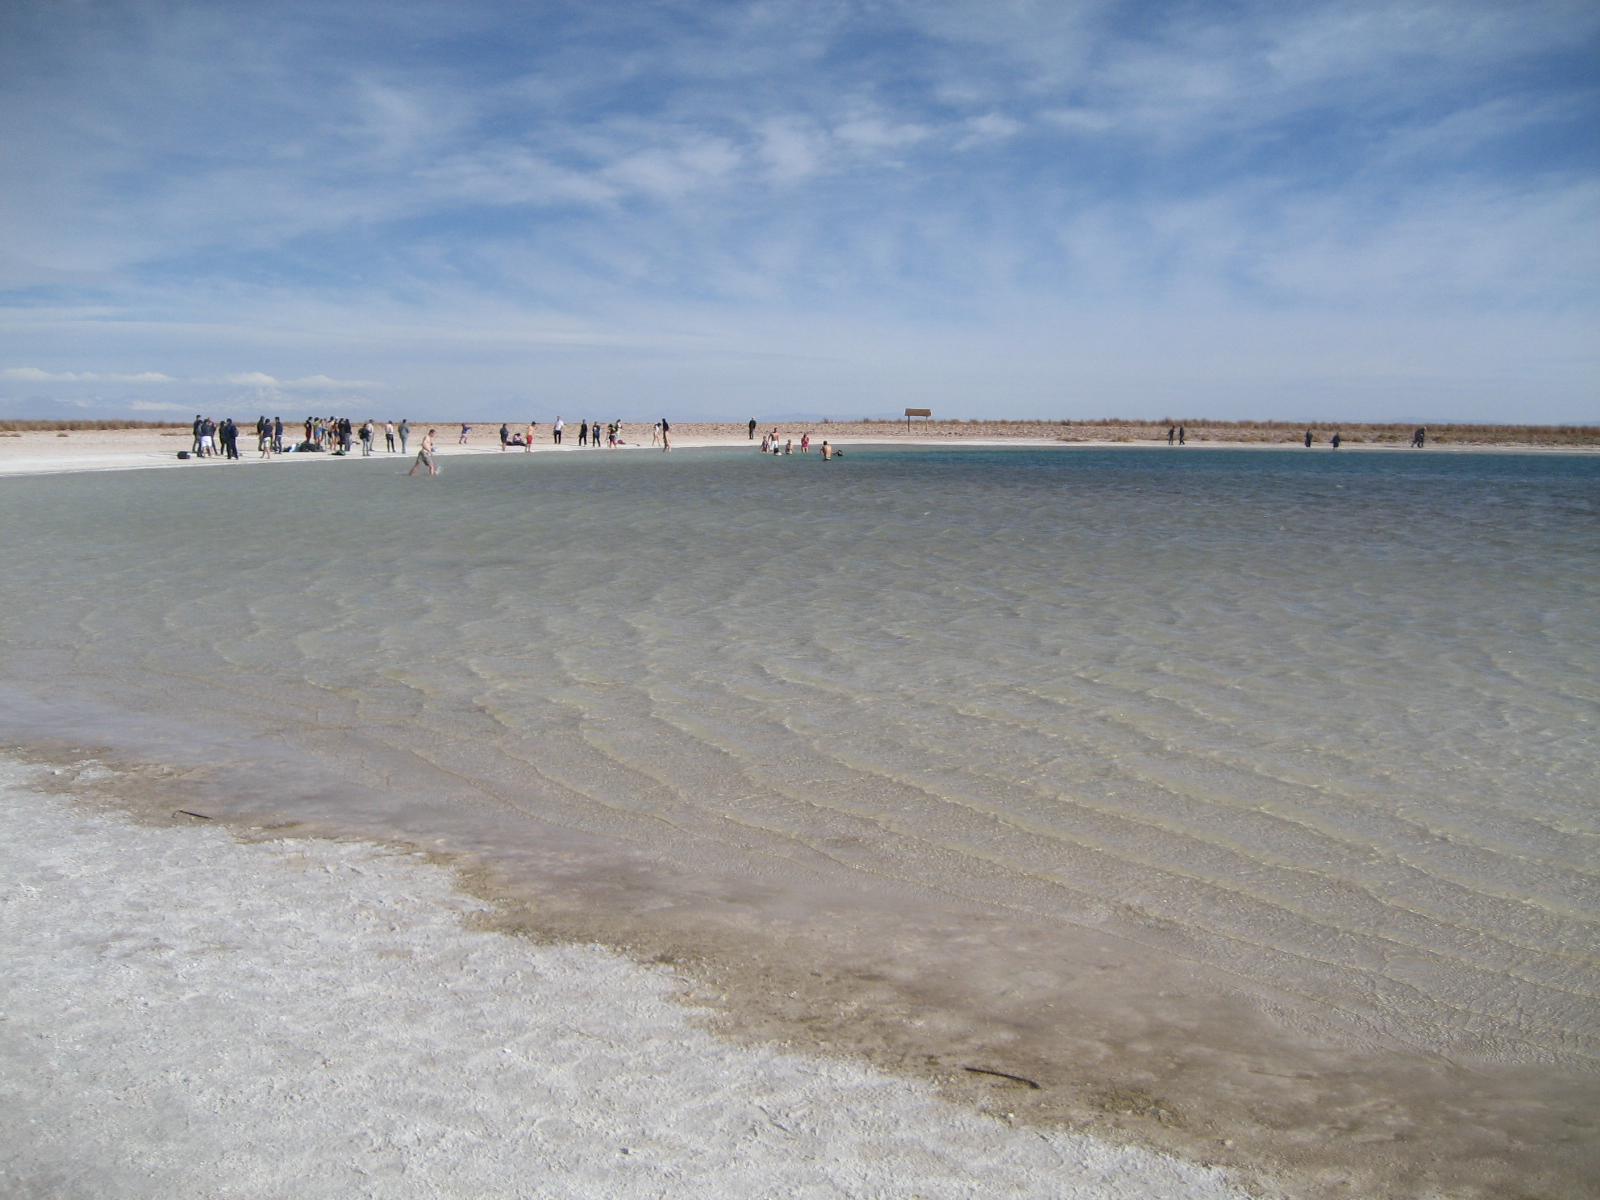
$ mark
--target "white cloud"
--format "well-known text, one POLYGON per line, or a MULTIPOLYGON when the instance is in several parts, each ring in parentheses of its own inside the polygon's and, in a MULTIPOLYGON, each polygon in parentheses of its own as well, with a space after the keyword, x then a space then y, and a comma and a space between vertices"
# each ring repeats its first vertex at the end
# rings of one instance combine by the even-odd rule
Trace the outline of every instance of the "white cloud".
POLYGON ((133 401, 128 407, 134 411, 188 411, 189 406, 175 403, 143 401, 133 401))
POLYGON ((0 369, 0 378, 31 382, 109 383, 134 384, 220 384, 256 386, 284 390, 337 390, 382 388, 384 384, 366 380, 343 380, 319 374, 292 379, 280 379, 258 371, 234 373, 217 377, 182 378, 155 372, 134 373, 72 372, 50 372, 34 367, 0 369))
POLYGON ((105 382, 128 383, 174 383, 179 381, 170 376, 154 372, 127 374, 84 372, 49 372, 33 367, 0 369, 0 378, 34 382, 105 382))

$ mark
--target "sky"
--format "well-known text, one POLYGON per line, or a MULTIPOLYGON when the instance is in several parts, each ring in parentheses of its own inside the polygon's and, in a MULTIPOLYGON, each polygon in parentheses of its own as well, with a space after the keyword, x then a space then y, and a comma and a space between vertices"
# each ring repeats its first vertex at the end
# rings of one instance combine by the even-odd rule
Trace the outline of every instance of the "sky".
POLYGON ((420 419, 862 417, 926 406, 938 417, 1078 419, 1106 416, 1600 424, 1600 5, 1564 0, 1326 3, 871 0, 586 3, 8 0, 0 6, 0 418, 329 414, 420 419))

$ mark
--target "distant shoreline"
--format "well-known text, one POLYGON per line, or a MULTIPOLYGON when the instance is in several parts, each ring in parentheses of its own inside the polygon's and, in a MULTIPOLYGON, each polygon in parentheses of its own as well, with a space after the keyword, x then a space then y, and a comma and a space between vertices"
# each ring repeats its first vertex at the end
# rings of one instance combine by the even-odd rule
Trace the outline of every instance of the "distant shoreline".
MULTIPOLYGON (((1187 446, 1167 445, 1164 427, 1158 439, 1154 426, 1048 422, 918 422, 908 431, 905 422, 771 423, 758 427, 756 441, 749 437, 747 424, 674 423, 671 433, 675 449, 746 447, 754 451, 761 435, 776 428, 780 443, 792 439, 798 454, 801 436, 809 432, 814 449, 825 439, 837 446, 884 446, 966 448, 1113 448, 1183 452, 1198 449, 1287 450, 1329 453, 1331 432, 1314 428, 1315 444, 1304 450, 1302 426, 1298 438, 1264 426, 1186 426, 1187 446)), ((190 449, 189 426, 132 425, 120 428, 5 430, 0 422, 0 476, 179 467, 209 469, 224 465, 222 460, 179 460, 177 451, 190 449)), ((1338 452, 1600 454, 1600 428, 1546 427, 1549 437, 1539 441, 1526 434, 1493 441, 1486 433, 1536 427, 1470 427, 1484 432, 1429 435, 1426 449, 1411 450, 1409 427, 1403 439, 1385 432, 1395 427, 1339 427, 1344 442, 1338 452)), ((423 433, 434 428, 440 456, 525 453, 523 447, 499 448, 499 422, 473 423, 467 444, 458 443, 461 422, 413 422, 407 460, 414 457, 423 433)), ((576 452, 578 448, 571 424, 560 446, 554 444, 549 423, 538 424, 533 452, 576 452)), ((323 453, 275 455, 271 462, 365 462, 357 447, 347 458, 323 453)), ((625 450, 650 449, 651 425, 624 422, 625 450)), ((260 464, 253 431, 240 430, 240 459, 228 465, 260 464)), ((400 461, 403 455, 377 448, 370 459, 400 461)), ((301 431, 299 424, 285 426, 285 444, 301 431)), ((526 430, 525 424, 511 427, 514 434, 526 430)), ((380 424, 376 445, 384 445, 380 424)))
MULTIPOLYGON (((1184 429, 1194 443, 1301 445, 1308 430, 1321 445, 1338 432, 1346 445, 1389 445, 1407 448, 1416 429, 1426 429, 1428 446, 1541 447, 1582 447, 1600 449, 1600 425, 1527 425, 1468 423, 1426 424, 1316 421, 1309 422, 1261 421, 1103 419, 1095 420, 857 420, 757 420, 754 439, 746 422, 684 422, 673 424, 674 439, 683 445, 704 441, 751 441, 776 428, 784 437, 810 431, 814 440, 831 433, 833 440, 986 440, 1129 444, 1166 442, 1169 430, 1184 429)), ((2 419, 0 437, 24 434, 143 432, 168 436, 190 429, 188 421, 2 419)), ((456 432, 464 422, 473 428, 472 442, 497 446, 499 425, 506 422, 514 435, 526 429, 526 421, 412 420, 413 426, 456 432)), ((538 443, 550 442, 551 421, 539 421, 538 443)), ((649 422, 625 421, 628 431, 650 430, 649 422)), ((298 430, 303 419, 285 423, 285 431, 298 430)), ((568 440, 576 437, 577 420, 569 423, 568 440)))

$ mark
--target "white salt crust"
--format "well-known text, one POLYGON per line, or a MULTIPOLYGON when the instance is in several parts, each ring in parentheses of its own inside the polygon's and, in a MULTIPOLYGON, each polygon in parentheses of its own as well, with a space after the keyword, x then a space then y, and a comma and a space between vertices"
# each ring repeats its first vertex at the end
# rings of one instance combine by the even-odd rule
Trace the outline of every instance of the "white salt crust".
POLYGON ((542 947, 461 924, 480 903, 455 891, 447 870, 372 845, 303 840, 242 844, 220 827, 152 828, 26 789, 13 771, 0 796, 0 1193, 8 1197, 251 1197, 605 1197, 987 1197, 1238 1200, 1222 1173, 1079 1136, 1020 1128, 944 1103, 926 1087, 850 1064, 728 1044, 694 1027, 669 975, 592 946, 542 947))

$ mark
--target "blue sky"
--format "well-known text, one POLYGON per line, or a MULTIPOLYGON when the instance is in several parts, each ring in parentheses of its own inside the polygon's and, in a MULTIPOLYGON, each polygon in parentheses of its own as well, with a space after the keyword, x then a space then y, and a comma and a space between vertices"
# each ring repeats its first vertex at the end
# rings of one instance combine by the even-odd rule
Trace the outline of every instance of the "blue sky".
POLYGON ((460 417, 829 415, 848 418, 920 405, 953 417, 1166 416, 1600 422, 1600 9, 1589 3, 871 3, 186 3, 8 2, 0 19, 0 416, 191 415, 197 409, 460 417))

